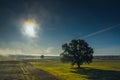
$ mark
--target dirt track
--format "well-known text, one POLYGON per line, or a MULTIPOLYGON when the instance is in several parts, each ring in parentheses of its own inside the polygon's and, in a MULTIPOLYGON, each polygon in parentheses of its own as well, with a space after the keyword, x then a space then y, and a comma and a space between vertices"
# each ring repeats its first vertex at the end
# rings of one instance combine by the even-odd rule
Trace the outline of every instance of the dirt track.
POLYGON ((26 62, 20 61, 0 61, 0 80, 58 80, 58 78, 50 74, 49 73, 42 70, 35 69, 34 67, 26 62))

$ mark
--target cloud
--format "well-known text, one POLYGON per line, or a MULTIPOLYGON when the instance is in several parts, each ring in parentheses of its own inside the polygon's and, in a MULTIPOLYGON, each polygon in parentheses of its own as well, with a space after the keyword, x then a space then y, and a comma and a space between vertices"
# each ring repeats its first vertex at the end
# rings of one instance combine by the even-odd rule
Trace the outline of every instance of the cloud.
POLYGON ((5 55, 3 56, 12 55, 18 54, 17 55, 23 54, 22 50, 18 49, 13 50, 8 48, 4 49, 0 49, 0 55, 5 55))
POLYGON ((44 52, 47 54, 50 54, 55 51, 52 51, 55 49, 52 47, 48 47, 44 52))
POLYGON ((53 47, 41 48, 36 44, 32 45, 34 44, 26 44, 17 42, 11 45, 15 47, 13 48, 9 48, 11 47, 5 48, 0 48, 0 55, 5 55, 3 56, 12 55, 38 55, 36 56, 45 55, 55 55, 56 53, 55 48, 53 47))
POLYGON ((38 55, 38 56, 42 54, 44 54, 44 50, 38 49, 24 49, 26 50, 18 49, 11 49, 7 48, 5 49, 0 49, 0 55, 8 56, 9 55, 38 55))
POLYGON ((38 52, 41 53, 39 52, 43 52, 42 51, 39 46, 35 43, 33 42, 34 43, 30 42, 21 42, 15 41, 17 42, 11 42, 7 43, 3 42, 0 43, 2 46, 0 48, 0 55, 4 55, 17 54, 15 55, 24 54, 22 55, 31 54, 38 54, 38 52))

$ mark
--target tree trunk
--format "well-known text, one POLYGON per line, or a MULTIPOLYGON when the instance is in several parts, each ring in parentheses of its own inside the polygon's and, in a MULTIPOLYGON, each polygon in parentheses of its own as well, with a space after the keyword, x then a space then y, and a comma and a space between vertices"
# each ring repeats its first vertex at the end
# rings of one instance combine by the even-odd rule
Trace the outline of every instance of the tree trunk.
POLYGON ((81 64, 77 63, 78 69, 80 69, 80 65, 81 64))

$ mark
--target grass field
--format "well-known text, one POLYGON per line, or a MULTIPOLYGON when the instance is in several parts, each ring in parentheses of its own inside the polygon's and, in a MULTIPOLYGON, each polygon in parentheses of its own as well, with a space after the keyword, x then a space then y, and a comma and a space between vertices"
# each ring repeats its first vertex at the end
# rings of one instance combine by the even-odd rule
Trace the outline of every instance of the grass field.
POLYGON ((39 70, 35 68, 30 64, 26 61, 22 60, 18 61, 20 60, 2 60, 4 61, 0 61, 0 80, 58 80, 58 78, 57 77, 50 74, 49 73, 42 70, 39 70))
POLYGON ((75 68, 78 66, 71 66, 70 63, 62 63, 57 59, 49 59, 33 60, 12 60, 4 59, 3 62, 1 58, 0 65, 0 80, 59 80, 57 79, 64 80, 120 80, 120 60, 111 60, 97 61, 93 61, 93 63, 89 65, 87 64, 82 65, 80 69, 75 68))
POLYGON ((56 76, 61 80, 120 80, 120 61, 113 61, 115 60, 108 61, 110 60, 102 61, 95 61, 91 64, 90 65, 86 64, 82 65, 81 68, 82 69, 77 69, 76 66, 72 67, 69 63, 62 63, 58 60, 41 60, 37 62, 30 62, 34 67, 40 70, 41 70, 41 69, 46 71, 56 76))
POLYGON ((34 80, 34 76, 32 75, 31 74, 23 62, 17 61, 0 61, 0 80, 34 80))

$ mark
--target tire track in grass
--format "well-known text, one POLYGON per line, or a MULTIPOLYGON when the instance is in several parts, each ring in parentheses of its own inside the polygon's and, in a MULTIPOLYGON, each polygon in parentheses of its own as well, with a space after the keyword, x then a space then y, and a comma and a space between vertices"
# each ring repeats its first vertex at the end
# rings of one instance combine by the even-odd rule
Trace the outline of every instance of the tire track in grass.
POLYGON ((28 63, 24 63, 26 64, 26 68, 28 68, 29 72, 33 75, 35 76, 35 80, 59 80, 57 77, 45 71, 34 68, 31 64, 27 62, 28 63))
POLYGON ((25 80, 35 80, 34 76, 31 75, 31 74, 26 67, 24 63, 20 63, 21 69, 23 73, 23 76, 25 80))
POLYGON ((0 74, 0 80, 25 80, 23 79, 22 79, 20 75, 23 73, 18 73, 20 70, 20 66, 18 66, 19 62, 13 61, 1 61, 0 66, 0 72, 1 76, 0 74))
POLYGON ((23 61, 1 61, 0 64, 0 80, 60 80, 58 78, 45 71, 34 68, 31 64, 28 64, 28 62, 26 63, 23 61))

